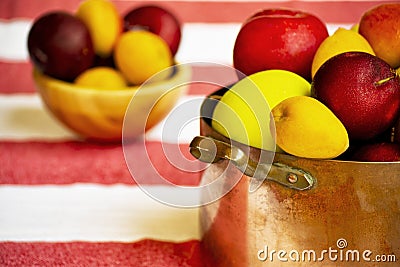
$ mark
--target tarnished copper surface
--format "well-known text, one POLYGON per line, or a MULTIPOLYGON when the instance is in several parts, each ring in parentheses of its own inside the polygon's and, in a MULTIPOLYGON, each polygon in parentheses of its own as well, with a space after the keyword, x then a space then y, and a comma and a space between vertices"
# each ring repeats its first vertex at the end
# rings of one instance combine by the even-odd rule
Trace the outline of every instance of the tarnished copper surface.
MULTIPOLYGON (((400 262, 400 162, 386 163, 369 163, 329 160, 318 160, 304 159, 277 153, 273 161, 302 169, 310 173, 316 178, 317 182, 310 190, 300 191, 291 189, 270 181, 265 181, 257 191, 249 193, 249 184, 252 178, 244 175, 234 189, 218 202, 201 207, 201 220, 204 248, 213 255, 215 262, 214 266, 375 266, 399 266, 400 262), (268 257, 273 249, 277 252, 263 261, 257 257, 265 257, 265 253, 258 253, 264 249, 268 246, 268 257), (389 261, 396 259, 396 262, 377 263, 376 255, 389 261), (281 255, 287 262, 278 259, 278 250, 286 251, 286 255, 281 255), (294 260, 297 251, 299 255, 299 261, 294 260), (314 259, 311 249, 316 253, 314 259), (302 261, 302 252, 305 257, 302 261)), ((212 181, 229 165, 224 160, 213 164, 203 173, 203 182, 212 181)), ((224 141, 231 142, 240 147, 245 147, 216 133, 205 120, 201 120, 201 135, 208 136, 224 141)), ((261 150, 247 147, 250 158, 257 160, 261 150)), ((238 170, 232 167, 225 176, 226 180, 238 170)))

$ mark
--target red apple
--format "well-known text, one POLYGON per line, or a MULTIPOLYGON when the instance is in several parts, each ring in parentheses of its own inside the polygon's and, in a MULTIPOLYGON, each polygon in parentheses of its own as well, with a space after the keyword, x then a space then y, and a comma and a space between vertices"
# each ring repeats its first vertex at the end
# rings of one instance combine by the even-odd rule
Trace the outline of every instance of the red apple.
POLYGON ((233 54, 233 59, 234 67, 246 75, 269 69, 282 69, 294 72, 309 80, 311 79, 311 66, 314 55, 321 42, 329 35, 326 26, 320 19, 313 15, 305 12, 285 9, 268 9, 259 12, 250 17, 244 24, 240 30, 235 42, 233 54))
POLYGON ((355 161, 374 162, 387 162, 400 161, 400 144, 392 143, 377 143, 373 144, 366 144, 359 147, 354 153, 351 159, 355 161))
POLYGON ((30 57, 36 68, 48 75, 62 80, 71 81, 75 79, 80 73, 92 66, 95 57, 92 40, 89 31, 85 25, 81 20, 69 13, 59 11, 55 11, 43 15, 34 22, 28 36, 28 49, 30 57))
POLYGON ((394 131, 394 127, 389 127, 388 129, 374 138, 368 141, 373 142, 377 142, 375 143, 382 142, 393 142, 394 131))
POLYGON ((359 24, 359 33, 365 37, 365 38, 370 44, 377 56, 381 58, 395 68, 400 66, 400 3, 385 3, 374 7, 363 14, 359 24))
POLYGON ((400 144, 400 116, 397 120, 397 121, 394 126, 394 130, 393 141, 399 144, 400 144))
POLYGON ((172 55, 175 55, 179 47, 181 36, 181 27, 180 23, 176 17, 172 13, 161 7, 157 6, 150 5, 146 5, 134 9, 128 12, 124 17, 124 30, 126 31, 138 28, 147 30, 153 33, 158 35, 166 41, 170 48, 172 55))
POLYGON ((400 111, 400 79, 394 70, 383 60, 375 56, 362 52, 348 52, 337 55, 331 58, 322 65, 315 75, 312 84, 312 95, 329 107, 342 122, 346 128, 351 139, 364 140, 374 138, 388 129, 393 125, 400 111))

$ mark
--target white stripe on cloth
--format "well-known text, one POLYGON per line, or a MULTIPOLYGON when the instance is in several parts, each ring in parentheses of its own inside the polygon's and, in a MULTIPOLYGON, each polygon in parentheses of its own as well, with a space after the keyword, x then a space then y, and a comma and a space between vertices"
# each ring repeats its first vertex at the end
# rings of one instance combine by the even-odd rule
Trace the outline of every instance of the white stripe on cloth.
POLYGON ((76 139, 76 136, 57 121, 45 108, 38 94, 12 94, 10 95, 0 95, 0 139, 5 140, 46 140, 50 141, 55 140, 72 140, 76 139))
MULTIPOLYGON (((182 26, 182 37, 180 47, 176 56, 176 61, 182 63, 195 62, 202 61, 232 65, 233 49, 235 41, 241 25, 240 23, 187 23, 182 26)), ((28 61, 27 42, 27 36, 32 22, 25 19, 15 19, 7 21, 0 21, 0 40, 2 40, 2 44, 0 47, 0 61, 23 62, 28 61)), ((343 24, 327 24, 328 30, 331 34, 339 27, 349 28, 353 25, 343 24)))
MULTIPOLYGON (((0 95, 0 139, 5 140, 37 140, 54 141, 77 140, 77 136, 58 121, 46 110, 38 94, 22 94, 0 95)), ((168 122, 170 128, 182 127, 179 132, 179 136, 164 136, 165 119, 147 133, 145 139, 153 141, 165 141, 177 143, 189 143, 195 135, 198 135, 200 131, 198 118, 193 118, 195 119, 184 125, 172 125, 177 121, 170 119, 168 122)), ((182 97, 176 106, 186 103, 190 103, 190 110, 200 115, 200 107, 201 101, 204 97, 192 95, 187 95, 182 97)), ((175 115, 179 113, 174 112, 175 115)))
MULTIPOLYGON (((146 238, 177 242, 195 239, 199 239, 199 221, 197 208, 188 209, 176 208, 164 205, 154 200, 147 195, 138 187, 118 185, 73 184, 75 185, 59 186, 48 185, 38 186, 20 186, 4 185, 0 186, 0 241, 98 241, 114 241, 129 242, 136 241, 146 238)), ((173 190, 167 187, 159 186, 161 190, 173 190)))
MULTIPOLYGON (((232 60, 233 45, 241 24, 233 23, 187 23, 182 26, 182 37, 180 47, 175 60, 182 63, 197 61, 209 61, 217 63, 229 64, 232 60)), ((7 21, 0 21, 0 39, 3 43, 0 47, 0 60, 4 61, 19 62, 24 62, 28 60, 27 42, 27 38, 32 22, 25 19, 15 19, 7 21)))
POLYGON ((31 25, 31 21, 26 19, 15 19, 7 21, 0 21, 0 38, 1 42, 0 49, 0 59, 3 61, 25 61, 28 59, 27 42, 27 38, 31 25))

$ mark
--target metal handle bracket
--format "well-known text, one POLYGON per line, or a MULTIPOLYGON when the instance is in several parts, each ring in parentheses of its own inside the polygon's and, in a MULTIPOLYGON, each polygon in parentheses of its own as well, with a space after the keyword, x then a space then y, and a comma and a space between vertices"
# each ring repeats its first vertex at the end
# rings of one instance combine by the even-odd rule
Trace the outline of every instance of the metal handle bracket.
POLYGON ((274 162, 276 163, 268 164, 254 161, 247 156, 244 151, 237 147, 222 141, 210 137, 200 136, 196 136, 190 144, 190 151, 193 156, 203 162, 210 163, 214 163, 220 160, 229 160, 241 171, 246 175, 262 181, 266 179, 272 181, 276 182, 290 188, 298 190, 306 190, 311 188, 315 183, 314 177, 309 173, 301 169, 292 167, 285 164, 274 162))

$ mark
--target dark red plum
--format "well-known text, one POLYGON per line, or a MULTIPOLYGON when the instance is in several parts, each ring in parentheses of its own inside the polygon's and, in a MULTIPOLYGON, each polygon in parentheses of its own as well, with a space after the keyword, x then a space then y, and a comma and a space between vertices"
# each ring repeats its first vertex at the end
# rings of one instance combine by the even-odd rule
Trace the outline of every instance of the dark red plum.
POLYGON ((393 141, 399 144, 400 144, 400 115, 396 122, 394 126, 393 139, 393 141))
POLYGON ((83 22, 71 14, 61 11, 54 11, 43 15, 36 20, 29 32, 28 39, 28 49, 30 57, 36 68, 46 74, 55 78, 67 81, 72 81, 82 72, 92 66, 95 56, 92 42, 89 31, 83 22))
POLYGON ((352 160, 358 161, 371 162, 387 162, 400 161, 400 144, 392 143, 376 143, 374 144, 366 144, 359 147, 352 156, 352 160))
POLYGON ((180 23, 176 17, 170 12, 162 7, 150 5, 146 5, 133 9, 127 13, 124 17, 124 31, 127 31, 137 29, 142 29, 147 30, 153 33, 158 35, 165 40, 170 48, 172 55, 176 54, 178 50, 181 38, 181 27, 180 23))
POLYGON ((341 120, 348 132, 350 139, 359 140, 369 140, 376 137, 386 131, 393 126, 400 111, 400 80, 394 69, 392 69, 388 63, 377 57, 363 52, 347 52, 333 57, 326 61, 316 73, 311 87, 312 95, 323 103, 341 120))

